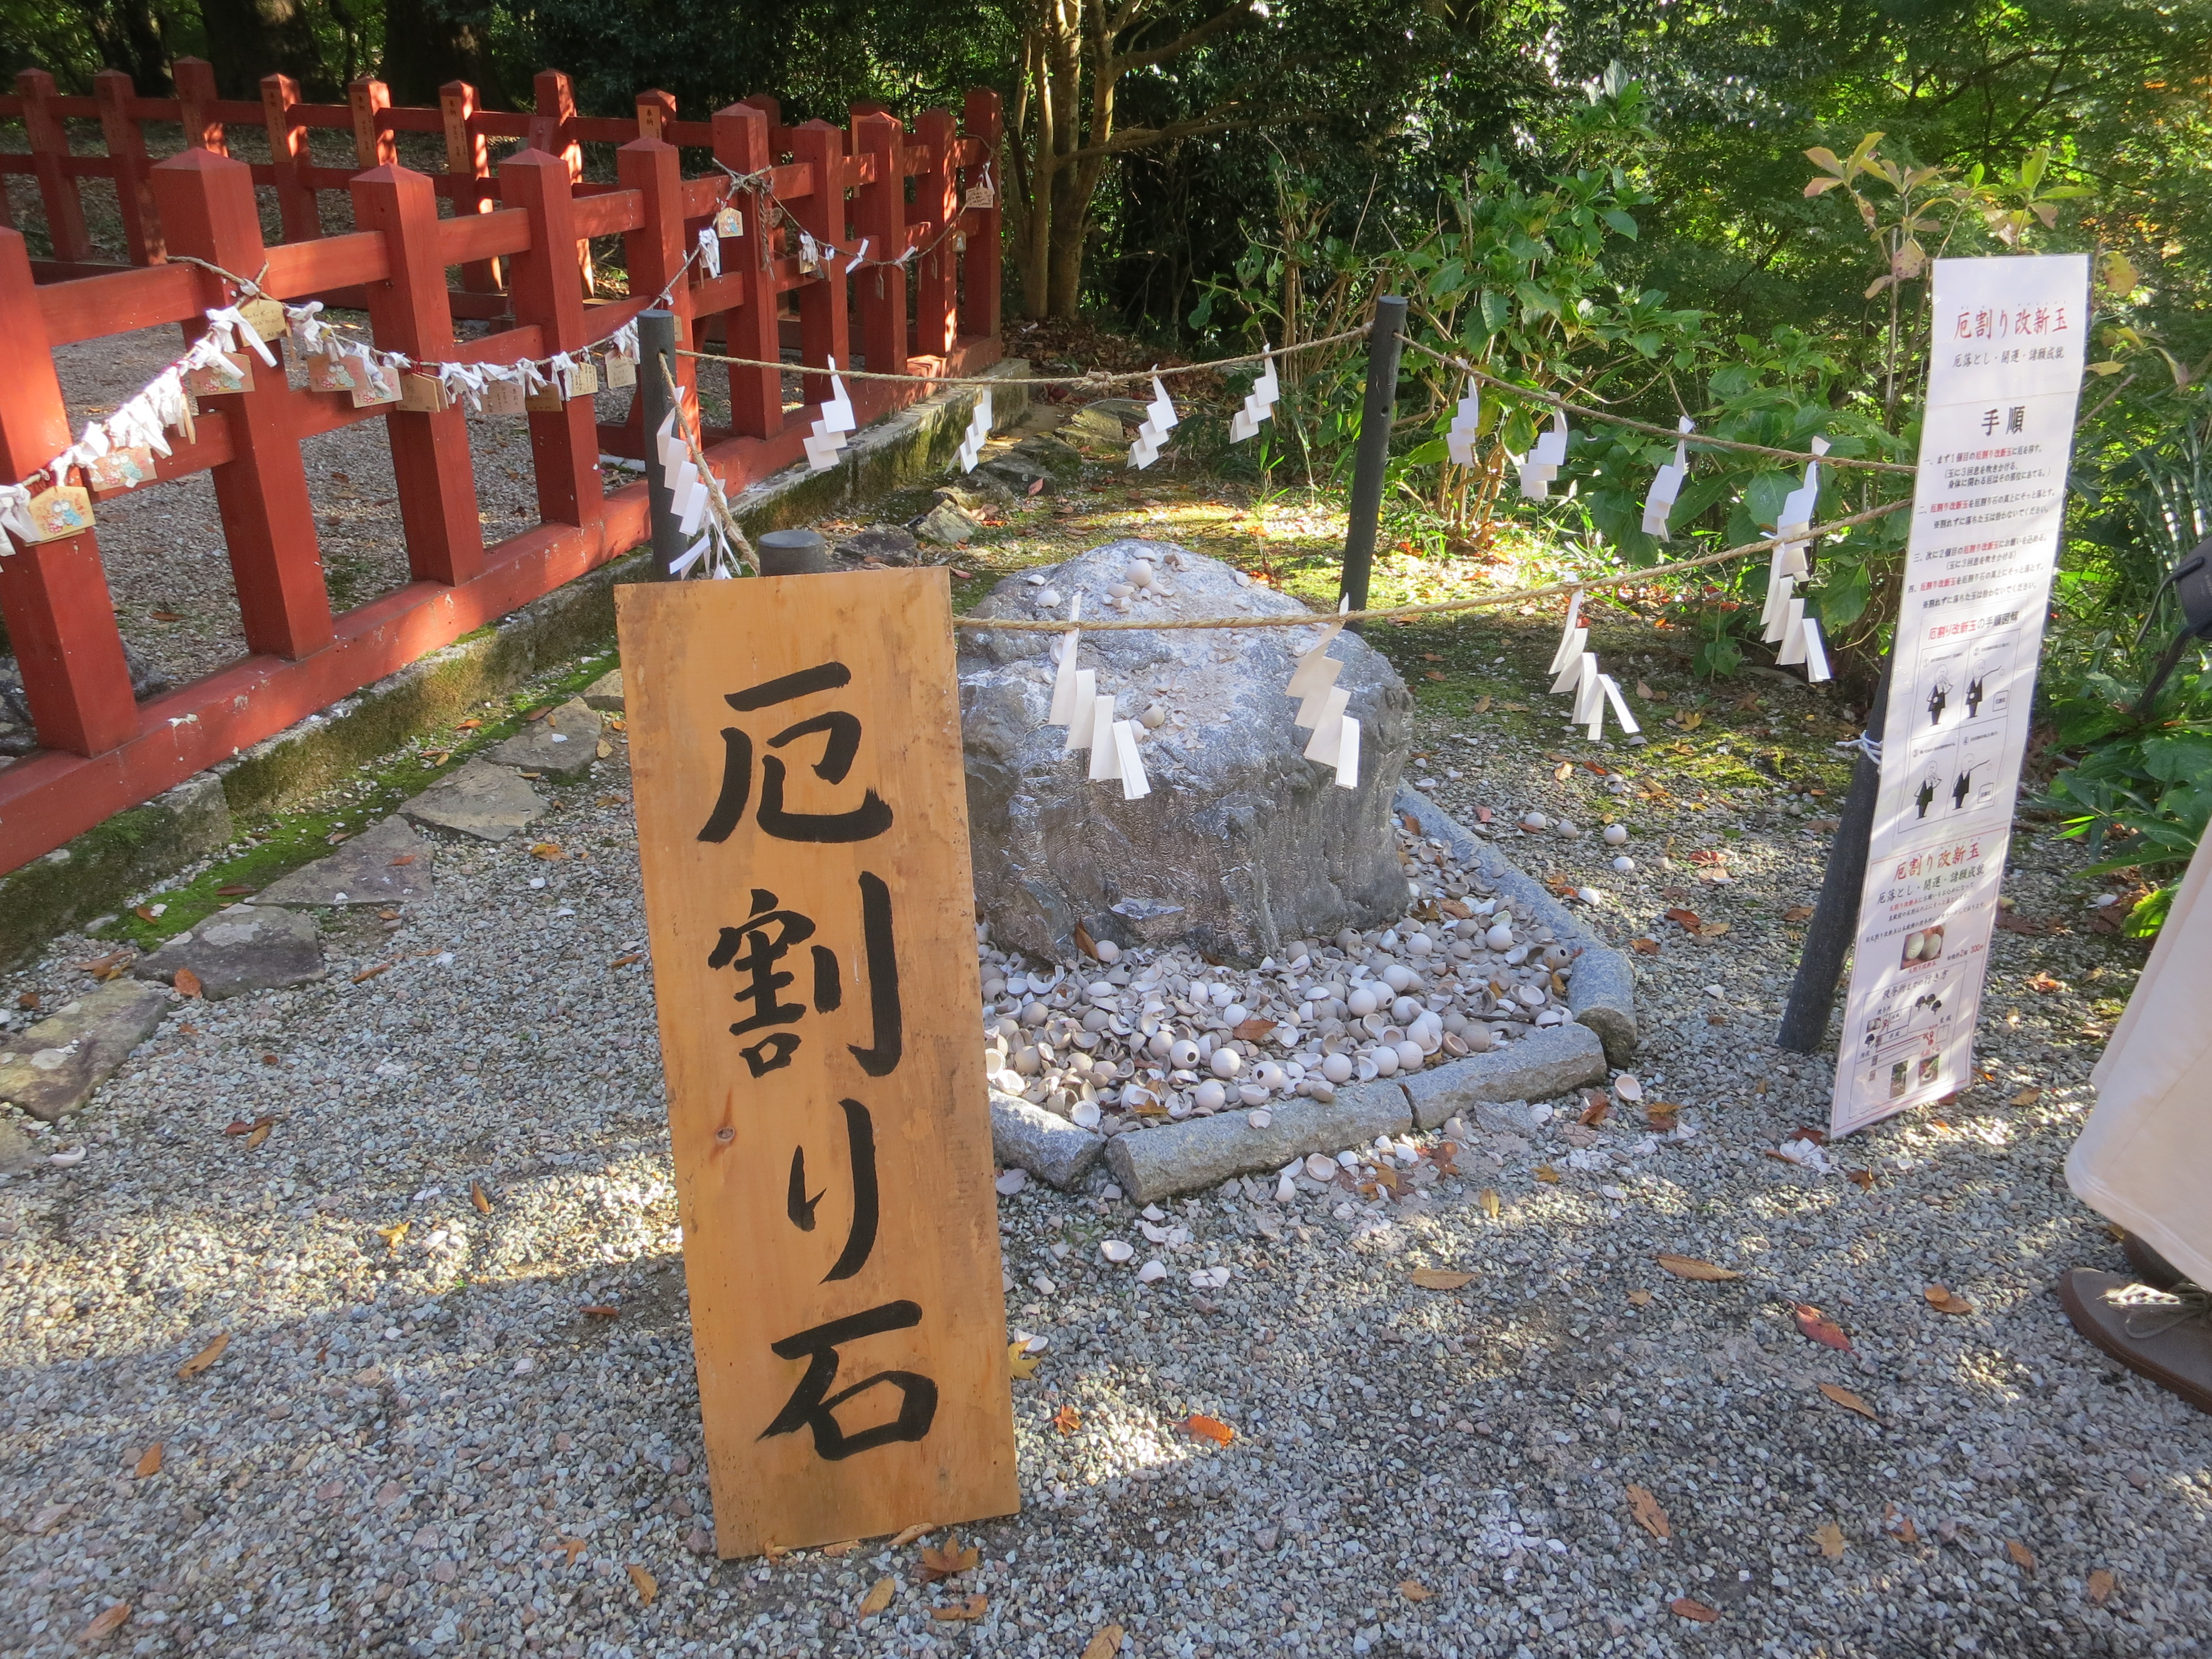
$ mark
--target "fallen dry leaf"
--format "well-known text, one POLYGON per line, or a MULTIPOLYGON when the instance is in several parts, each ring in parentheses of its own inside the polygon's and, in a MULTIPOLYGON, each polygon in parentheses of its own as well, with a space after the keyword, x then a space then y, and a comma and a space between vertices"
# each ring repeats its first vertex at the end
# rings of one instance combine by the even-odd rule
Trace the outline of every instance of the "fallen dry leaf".
POLYGON ((1661 1251, 1654 1258, 1662 1269, 1678 1277, 1704 1282, 1717 1282, 1736 1279, 1743 1277, 1741 1273, 1704 1260, 1661 1251))
POLYGON ((1491 1219, 1497 1219, 1500 1213, 1501 1205, 1499 1196, 1494 1188, 1484 1188, 1479 1194, 1479 1202, 1486 1216, 1491 1219))
POLYGON ((919 1573, 923 1583, 934 1583, 975 1569, 980 1563, 980 1547, 972 1545, 964 1548, 959 1545, 957 1535, 949 1535, 942 1547, 924 1547, 919 1553, 919 1573))
POLYGON ((888 1547, 896 1551, 937 1529, 933 1523, 917 1523, 903 1528, 889 1540, 888 1547))
POLYGON ((532 846, 531 850, 532 855, 543 860, 552 861, 562 859, 567 855, 556 842, 541 842, 532 846))
POLYGON ((1572 775, 1574 769, 1571 762, 1562 762, 1556 769, 1553 774, 1555 781, 1565 782, 1572 775))
POLYGON ((643 1604, 649 1607, 656 1598, 658 1590, 657 1581, 652 1573, 641 1565, 633 1563, 627 1565, 627 1572, 643 1604))
POLYGON ((610 962, 607 967, 613 969, 632 964, 643 959, 641 952, 632 952, 622 956, 610 962))
POLYGON ((857 1616, 864 1619, 880 1613, 890 1605, 896 1589, 895 1581, 889 1576, 878 1579, 870 1589, 855 1608, 857 1616))
POLYGON ((227 1331, 218 1334, 197 1353, 177 1368, 175 1375, 179 1380, 185 1380, 204 1372, 216 1362, 229 1344, 230 1337, 227 1331))
POLYGON ((80 1645, 89 1645, 100 1640, 121 1626, 130 1617, 132 1610, 130 1604, 119 1601, 112 1604, 94 1617, 75 1638, 80 1645))
POLYGON ((1796 922, 1810 919, 1814 913, 1814 906, 1800 904, 1788 908, 1783 914, 1783 920, 1786 922, 1796 922))
POLYGON ((855 1552, 860 1547, 859 1540, 849 1540, 822 1547, 821 1554, 834 1559, 841 1559, 855 1552))
POLYGON ((1702 925, 1701 921, 1696 913, 1686 908, 1678 906, 1668 908, 1664 914, 1665 919, 1674 922, 1688 932, 1695 933, 1702 925))
POLYGON ((1583 1109, 1577 1121, 1585 1127, 1595 1127, 1601 1124, 1610 1109, 1611 1101, 1604 1092, 1594 1090, 1586 1093, 1583 1109))
POLYGON ((1422 1288, 1444 1291, 1455 1291, 1473 1281, 1476 1275, 1469 1272, 1430 1267, 1413 1269, 1408 1277, 1412 1283, 1422 1288))
POLYGON ((2008 1555, 2027 1577, 2034 1577, 2037 1571, 2038 1561, 2036 1555, 2026 1544, 2015 1540, 2008 1540, 2005 1546, 2008 1555))
POLYGON ((391 1227, 374 1230, 377 1235, 386 1243, 389 1252, 395 1255, 408 1232, 411 1223, 402 1221, 391 1227))
POLYGON ((1008 1345, 1007 1354, 1011 1376, 1017 1380, 1033 1379, 1042 1361, 1042 1355, 1027 1352, 1027 1340, 1014 1340, 1008 1345))
POLYGON ((1627 1292, 1627 1298, 1632 1305, 1642 1307, 1650 1305, 1654 1299, 1654 1294, 1650 1290, 1638 1287, 1627 1292))
POLYGON ((559 1536, 556 1540, 558 1546, 566 1551, 568 1565, 573 1565, 578 1558, 587 1548, 586 1540, 580 1537, 559 1536))
POLYGON ((1472 712, 1478 714, 1487 713, 1492 703, 1492 697, 1489 695, 1484 695, 1473 707, 1472 712))
POLYGON ((1893 1504, 1885 1505, 1884 1528, 1902 1542, 1911 1544, 1917 1541, 1918 1536, 1917 1527, 1910 1516, 1904 1514, 1893 1504))
POLYGON ((2088 1574, 2085 1587, 2086 1598, 2094 1605, 2101 1607, 2109 1597, 2116 1585, 2115 1575, 2110 1570, 2098 1569, 2088 1574))
POLYGON ((2039 1088, 2031 1087, 2021 1091, 2008 1099, 2008 1104, 2016 1107, 2025 1107, 2035 1104, 2039 1101, 2042 1091, 2039 1088))
POLYGON ((164 1443, 157 1441, 152 1443, 142 1455, 134 1468, 134 1477, 143 1480, 160 1473, 163 1466, 165 1453, 164 1443))
POLYGON ((480 1181, 472 1180, 471 1183, 471 1199, 475 1208, 481 1213, 489 1214, 493 1207, 486 1192, 480 1181))
POLYGON ((390 970, 393 964, 388 962, 374 965, 353 975, 351 982, 357 984, 365 982, 390 970))
POLYGON ((1535 1180, 1548 1184, 1557 1184, 1560 1180, 1559 1175, 1551 1164, 1545 1163, 1538 1165, 1533 1172, 1535 1180))
POLYGON ((1832 1401, 1871 1420, 1879 1421, 1875 1410, 1860 1396, 1850 1390, 1832 1383, 1824 1382, 1818 1385, 1820 1392, 1832 1401))
POLYGON ((1632 1516, 1638 1523, 1654 1537, 1664 1540, 1671 1538, 1671 1526, 1666 1512, 1651 1492, 1640 1486, 1630 1486, 1626 1492, 1632 1516))
POLYGON ((1683 1618, 1702 1623, 1714 1623, 1720 1616, 1717 1611, 1706 1604, 1686 1596, 1675 1598, 1669 1605, 1670 1611, 1683 1618))
POLYGON ((1695 931, 1699 938, 1718 938, 1725 935, 1730 931, 1731 924, 1725 921, 1700 922, 1695 931))
POLYGON ((417 854, 404 854, 390 860, 390 867, 400 867, 410 865, 416 860, 417 854))
POLYGON ((611 1320, 619 1316, 619 1307, 613 1304, 585 1304, 580 1310, 585 1316, 604 1319, 611 1320))
POLYGON ((1799 1332, 1810 1340, 1840 1352, 1851 1352, 1851 1345, 1848 1337, 1839 1327, 1822 1316, 1818 1309, 1804 1304, 1795 1304, 1793 1307, 1793 1316, 1799 1332))
POLYGON ((252 1125, 243 1144, 249 1150, 258 1147, 265 1142, 270 1134, 274 1121, 273 1118, 263 1117, 252 1125))
POLYGON ((1235 1438, 1235 1431, 1228 1425, 1209 1416, 1194 1413, 1181 1425, 1192 1437, 1207 1439, 1223 1446, 1228 1445, 1235 1438))
POLYGON ((1063 1405, 1051 1419, 1055 1429, 1063 1435, 1073 1435, 1079 1430, 1082 1419, 1079 1412, 1071 1405, 1063 1405))
POLYGON ((1084 1650, 1082 1659, 1112 1659, 1119 1653, 1124 1633, 1123 1627, 1118 1625, 1109 1625, 1100 1628, 1084 1650))
POLYGON ((1657 940, 1648 938, 1633 938, 1629 940, 1630 947, 1638 953, 1646 955, 1658 955, 1662 948, 1657 940))
POLYGON ((971 1622, 981 1620, 988 1608, 988 1596, 982 1594, 971 1595, 963 1603, 933 1608, 930 1616, 933 1620, 971 1622))
POLYGON ((1845 1540, 1838 1526, 1832 1521, 1824 1522, 1814 1532, 1814 1539, 1823 1556, 1830 1559, 1839 1559, 1845 1552, 1845 1540))
POLYGON ((1397 1587, 1399 1593, 1407 1600, 1418 1602, 1431 1599, 1436 1594, 1416 1581, 1410 1579, 1400 1582, 1397 1587))
POLYGON ((1869 1170, 1861 1169, 1845 1170, 1846 1177, 1863 1190, 1870 1189, 1875 1183, 1874 1173, 1869 1170))
POLYGON ((1232 1035, 1241 1041, 1250 1042, 1259 1042, 1276 1028, 1278 1021, 1261 1016, 1255 1016, 1242 1022, 1233 1029, 1232 1035))
POLYGON ((1923 1293, 1927 1302, 1938 1311, 1950 1315, 1969 1315, 1974 1311, 1974 1305, 1939 1283, 1926 1287, 1923 1293))
POLYGON ((179 968, 175 972, 173 983, 180 995, 189 999, 200 997, 203 991, 203 984, 199 977, 190 969, 179 968))

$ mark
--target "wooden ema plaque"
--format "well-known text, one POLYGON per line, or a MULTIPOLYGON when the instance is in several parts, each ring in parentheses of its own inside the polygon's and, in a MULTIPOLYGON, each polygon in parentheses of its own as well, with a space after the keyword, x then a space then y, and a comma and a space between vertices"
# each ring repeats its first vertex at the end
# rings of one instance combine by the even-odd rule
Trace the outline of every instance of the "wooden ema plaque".
POLYGON ((623 586, 616 591, 643 878, 718 1553, 727 1558, 1005 1515, 1018 1506, 989 1117, 981 1060, 972 886, 947 573, 915 571, 623 586))

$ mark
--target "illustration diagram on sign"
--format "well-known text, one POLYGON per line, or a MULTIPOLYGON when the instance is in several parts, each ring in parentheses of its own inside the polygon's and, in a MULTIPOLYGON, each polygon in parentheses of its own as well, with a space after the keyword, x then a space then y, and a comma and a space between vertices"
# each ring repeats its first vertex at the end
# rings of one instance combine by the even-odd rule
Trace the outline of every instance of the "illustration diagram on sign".
POLYGON ((1958 748, 1957 769, 1950 785, 1952 812, 1979 811, 1995 800, 2003 751, 2004 730, 2001 725, 1985 722, 1979 729, 1970 732, 1958 748))
POLYGON ((1969 721, 1980 720, 1985 715, 2002 720, 2009 707, 2009 682, 2014 638, 2007 635, 1981 646, 1972 654, 1965 691, 1966 716, 1969 721))
POLYGON ((1942 726, 1946 714, 1958 708, 1958 684, 1965 665, 1964 653, 1955 650, 1929 655, 1920 669, 1922 690, 1918 701, 1926 715, 1923 732, 1942 726))

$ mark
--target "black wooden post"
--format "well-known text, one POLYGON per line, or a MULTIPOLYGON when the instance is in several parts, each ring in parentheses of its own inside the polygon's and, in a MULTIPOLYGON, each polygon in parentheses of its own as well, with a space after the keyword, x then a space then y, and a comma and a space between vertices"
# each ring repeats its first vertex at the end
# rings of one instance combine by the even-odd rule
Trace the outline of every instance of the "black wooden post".
POLYGON ((643 415, 651 536, 657 574, 661 580, 674 580, 673 566, 685 550, 672 490, 660 460, 657 435, 674 407, 669 389, 677 369, 675 313, 666 309, 649 309, 638 315, 641 356, 638 375, 643 415))
MULTIPOLYGON (((1777 1039, 1779 1047, 1801 1054, 1814 1053, 1824 1041, 1844 963, 1856 935, 1881 773, 1880 765, 1862 750, 1843 804, 1822 884, 1777 1039)), ((1886 658, 1864 728, 1867 738, 1878 747, 1883 740, 1892 665, 1886 658)))
POLYGON ((1366 608, 1395 404, 1397 380, 1407 302, 1401 295, 1378 296, 1370 340, 1364 400, 1349 506, 1349 520, 1342 562, 1340 592, 1356 611, 1366 608))

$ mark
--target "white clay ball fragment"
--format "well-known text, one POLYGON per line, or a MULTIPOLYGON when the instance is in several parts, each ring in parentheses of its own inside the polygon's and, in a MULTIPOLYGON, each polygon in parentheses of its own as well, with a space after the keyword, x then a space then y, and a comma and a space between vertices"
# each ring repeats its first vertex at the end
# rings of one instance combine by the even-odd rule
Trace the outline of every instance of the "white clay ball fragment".
POLYGON ((1606 826, 1603 831, 1603 838, 1607 843, 1618 846, 1623 844, 1629 839, 1629 832, 1625 825, 1616 823, 1606 826))
POLYGON ((1411 1039, 1399 1042, 1392 1051, 1398 1060, 1398 1069, 1407 1072, 1419 1070, 1425 1057, 1420 1046, 1411 1039))
POLYGON ((1624 874, 1632 872, 1636 867, 1634 860, 1632 857, 1624 854, 1617 857, 1612 860, 1611 866, 1616 872, 1624 874))
POLYGON ((1167 711, 1162 704, 1153 703, 1146 709, 1140 717, 1141 723, 1147 728, 1156 730, 1164 725, 1168 717, 1167 711))
POLYGON ((1140 1283, 1153 1283, 1167 1278, 1168 1270, 1160 1261, 1155 1259, 1147 1261, 1138 1272, 1137 1277, 1140 1283))
POLYGON ((1141 589, 1152 586, 1155 575, 1154 568, 1149 561, 1139 559, 1132 561, 1124 571, 1125 580, 1134 587, 1141 589))
POLYGON ((1243 1071, 1243 1057, 1234 1048, 1224 1047, 1215 1050, 1210 1060, 1210 1067, 1218 1078, 1234 1079, 1243 1071))
POLYGON ((1550 821, 1544 813, 1532 811, 1525 814, 1522 821, 1523 827, 1528 830, 1540 831, 1548 827, 1550 821))
POLYGON ((1376 1075, 1385 1077, 1394 1076, 1399 1068, 1399 1059, 1395 1048, 1382 1045, 1375 1050, 1370 1061, 1376 1075))
POLYGON ((1200 1109, 1211 1111, 1218 1109, 1225 1103, 1226 1092, 1221 1082, 1209 1079, 1198 1085, 1192 1096, 1194 1105, 1200 1109))
POLYGON ((1117 961, 1121 954, 1121 947, 1110 939, 1096 941, 1094 950, 1098 962, 1109 966, 1117 961))
POLYGON ((1509 924, 1499 922, 1488 929, 1485 936, 1486 944, 1492 951, 1503 951, 1511 948, 1513 942, 1513 933, 1509 924))
POLYGON ((1200 1060, 1197 1043, 1188 1039, 1174 1041, 1170 1046, 1169 1055, 1171 1065, 1178 1070, 1188 1070, 1196 1066, 1200 1060))
POLYGON ((1378 1006, 1378 1000, 1374 992, 1364 985, 1353 988, 1346 999, 1347 1007, 1353 1018, 1363 1018, 1376 1012, 1378 1006))
POLYGON ((1325 1055, 1322 1067, 1322 1076, 1330 1083, 1340 1084, 1350 1081, 1355 1070, 1351 1056, 1340 1053, 1325 1055))
POLYGON ((1133 1257, 1133 1247, 1124 1241, 1110 1239, 1101 1243, 1101 1254, 1108 1262, 1117 1265, 1127 1262, 1133 1257))
POLYGON ((1036 596, 1037 602, 1042 606, 1048 608, 1056 607, 1061 601, 1061 596, 1056 589, 1048 586, 1036 596))

